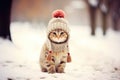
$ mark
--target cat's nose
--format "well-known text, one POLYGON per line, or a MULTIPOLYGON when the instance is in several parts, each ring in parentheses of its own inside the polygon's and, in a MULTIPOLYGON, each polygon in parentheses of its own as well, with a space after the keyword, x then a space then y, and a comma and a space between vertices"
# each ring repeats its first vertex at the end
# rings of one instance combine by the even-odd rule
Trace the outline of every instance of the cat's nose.
POLYGON ((58 36, 57 38, 59 39, 61 37, 58 36))

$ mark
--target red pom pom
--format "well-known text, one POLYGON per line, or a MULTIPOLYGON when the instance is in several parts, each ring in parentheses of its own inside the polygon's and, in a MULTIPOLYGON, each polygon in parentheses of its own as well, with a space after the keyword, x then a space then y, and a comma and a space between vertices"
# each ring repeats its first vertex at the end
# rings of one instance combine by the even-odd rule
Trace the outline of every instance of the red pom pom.
POLYGON ((64 18, 65 16, 65 14, 63 10, 55 10, 52 15, 54 18, 64 18))

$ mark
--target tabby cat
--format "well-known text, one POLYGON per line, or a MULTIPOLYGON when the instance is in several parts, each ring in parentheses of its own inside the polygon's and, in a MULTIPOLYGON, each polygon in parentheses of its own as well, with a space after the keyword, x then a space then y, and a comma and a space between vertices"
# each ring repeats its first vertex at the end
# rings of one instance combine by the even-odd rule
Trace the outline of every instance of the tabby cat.
MULTIPOLYGON (((41 70, 42 72, 55 73, 55 72, 60 73, 64 73, 65 65, 66 67, 66 62, 70 62, 71 60, 71 58, 69 52, 68 42, 70 35, 69 37, 69 32, 68 32, 69 30, 67 26, 67 24, 65 20, 57 17, 58 18, 53 18, 49 23, 48 27, 47 40, 44 44, 41 50, 40 61, 41 70)), ((59 12, 55 15, 61 16, 60 14, 61 10, 60 12, 58 11, 59 12)))

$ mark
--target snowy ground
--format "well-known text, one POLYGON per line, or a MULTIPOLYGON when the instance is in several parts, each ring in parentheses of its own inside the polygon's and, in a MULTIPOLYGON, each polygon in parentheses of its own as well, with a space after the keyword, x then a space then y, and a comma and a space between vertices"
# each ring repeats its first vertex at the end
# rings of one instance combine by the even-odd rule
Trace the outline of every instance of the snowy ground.
POLYGON ((11 25, 11 29, 12 37, 14 44, 7 40, 2 40, 4 39, 0 38, 0 80, 120 80, 120 32, 115 32, 110 29, 109 28, 108 33, 106 36, 102 36, 102 32, 98 27, 97 31, 97 35, 94 37, 90 36, 90 31, 88 27, 84 26, 80 26, 74 27, 76 26, 71 26, 71 30, 70 47, 70 51, 72 58, 72 62, 67 64, 65 71, 65 73, 59 74, 58 73, 52 74, 44 73, 40 71, 39 64, 39 59, 40 51, 41 47, 45 40, 46 36, 45 29, 44 25, 39 25, 43 27, 44 28, 39 28, 38 25, 32 24, 32 25, 26 22, 24 23, 12 23, 11 25))

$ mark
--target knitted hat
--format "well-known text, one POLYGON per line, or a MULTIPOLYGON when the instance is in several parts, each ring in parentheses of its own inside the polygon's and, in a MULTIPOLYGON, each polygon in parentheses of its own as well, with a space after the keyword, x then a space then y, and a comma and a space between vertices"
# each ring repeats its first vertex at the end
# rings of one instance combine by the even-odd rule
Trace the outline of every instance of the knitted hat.
POLYGON ((65 18, 64 20, 65 15, 64 11, 60 10, 55 10, 54 12, 53 10, 52 16, 53 18, 49 21, 47 29, 47 34, 49 35, 50 32, 55 29, 62 29, 68 33, 69 35, 69 31, 68 22, 65 18))
MULTIPOLYGON (((58 29, 62 29, 67 32, 68 36, 69 35, 69 31, 68 22, 65 18, 64 20, 65 15, 64 11, 60 10, 57 10, 53 11, 52 15, 52 19, 49 21, 47 29, 47 35, 49 35, 49 33, 53 30, 58 29)), ((49 49, 50 51, 51 49, 51 43, 49 39, 47 39, 47 45, 49 49)))
MULTIPOLYGON (((47 29, 47 35, 49 35, 49 34, 52 30, 59 29, 63 29, 66 33, 67 31, 68 36, 69 35, 69 31, 68 22, 65 18, 64 20, 65 15, 64 11, 60 10, 55 10, 52 15, 53 18, 49 21, 47 29)), ((50 40, 48 38, 47 40, 47 46, 49 51, 48 54, 49 52, 47 59, 48 60, 50 61, 52 59, 51 56, 52 51, 51 44, 50 40)), ((67 62, 71 62, 71 58, 70 53, 68 53, 67 60, 67 62)), ((66 45, 67 43, 68 42, 65 43, 66 45)), ((68 46, 69 45, 67 45, 67 46, 68 46)))

